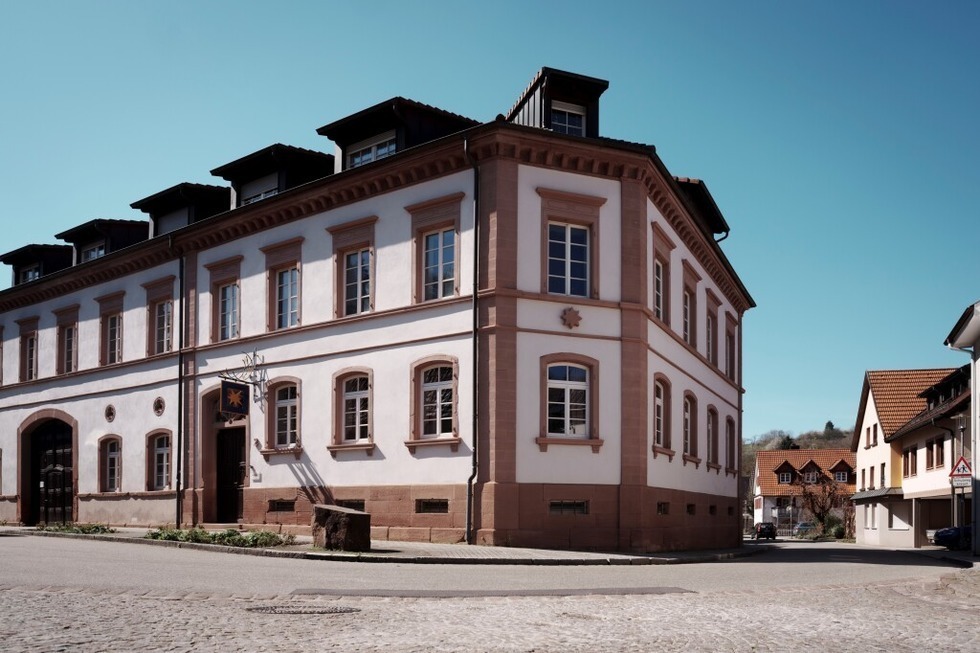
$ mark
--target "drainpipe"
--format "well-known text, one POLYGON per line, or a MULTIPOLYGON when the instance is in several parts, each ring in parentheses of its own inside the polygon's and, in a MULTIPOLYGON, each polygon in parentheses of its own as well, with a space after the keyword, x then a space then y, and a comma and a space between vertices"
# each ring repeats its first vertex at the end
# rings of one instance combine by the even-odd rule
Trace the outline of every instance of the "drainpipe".
MULTIPOLYGON (((184 295, 185 291, 185 258, 182 252, 178 260, 178 292, 180 311, 180 323, 178 337, 178 363, 177 386, 178 391, 177 404, 177 430, 175 480, 176 497, 175 518, 175 527, 179 529, 181 525, 183 516, 182 503, 182 475, 184 420, 184 336, 187 323, 187 308, 184 295)), ((173 250, 173 236, 170 240, 170 246, 173 250)))
POLYGON ((478 476, 479 408, 479 307, 478 294, 479 290, 481 242, 480 236, 479 189, 480 178, 478 165, 469 149, 468 138, 464 138, 464 155, 473 169, 473 223, 474 245, 472 292, 472 395, 472 450, 471 473, 467 481, 467 494, 465 524, 465 535, 467 544, 474 544, 473 518, 475 497, 474 484, 478 476))

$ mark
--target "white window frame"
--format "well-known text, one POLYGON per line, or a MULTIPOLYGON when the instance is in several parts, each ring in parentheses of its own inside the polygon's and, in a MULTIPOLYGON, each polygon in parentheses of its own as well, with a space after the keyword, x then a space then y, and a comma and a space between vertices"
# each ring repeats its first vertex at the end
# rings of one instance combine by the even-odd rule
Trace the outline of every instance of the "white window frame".
POLYGON ((240 335, 239 325, 240 295, 238 281, 221 285, 218 289, 218 340, 222 341, 236 338, 240 335))
POLYGON ((88 261, 103 257, 106 254, 105 241, 93 242, 80 249, 80 262, 84 263, 88 261))
POLYGON ((835 482, 842 483, 846 483, 850 474, 846 471, 834 471, 834 478, 835 482))
POLYGON ((368 246, 359 248, 343 251, 343 278, 342 282, 344 291, 343 300, 343 315, 347 316, 370 312, 372 295, 372 262, 373 254, 372 247, 368 246), (349 275, 352 269, 355 277, 352 282, 349 275), (353 257, 354 265, 350 263, 353 257))
POLYGON ((455 410, 455 383, 453 366, 445 364, 436 364, 425 368, 421 371, 420 398, 420 439, 429 439, 454 436, 455 410), (427 379, 431 372, 436 372, 436 379, 427 379))
POLYGON ((122 361, 122 313, 108 313, 103 316, 106 321, 105 334, 105 363, 109 365, 118 363, 122 361))
POLYGON ((60 352, 62 357, 61 364, 61 373, 69 373, 75 371, 76 367, 77 354, 76 350, 77 346, 77 326, 74 324, 66 324, 59 328, 60 348, 60 352))
POLYGON ((348 168, 356 168, 393 155, 397 152, 397 142, 395 130, 390 130, 384 134, 353 144, 347 148, 347 158, 348 168))
POLYGON ((819 478, 819 472, 815 471, 807 471, 803 473, 803 482, 807 484, 814 484, 818 482, 819 478))
POLYGON ((290 382, 275 389, 275 437, 274 446, 278 448, 295 447, 299 442, 298 387, 290 382))
POLYGON ((38 378, 38 335, 36 331, 26 335, 26 342, 24 350, 26 359, 25 366, 25 380, 30 381, 38 378))
POLYGON ((423 301, 427 301, 455 296, 456 260, 455 258, 457 239, 455 227, 446 227, 422 233, 422 291, 423 301), (430 252, 435 252, 436 259, 433 264, 429 259, 430 252), (437 241, 434 247, 430 247, 430 241, 433 237, 437 241), (433 274, 433 280, 429 279, 430 270, 433 274), (452 240, 447 243, 447 238, 452 240))
POLYGON ((778 484, 792 484, 792 472, 780 472, 778 475, 778 484))
POLYGON ((665 316, 664 303, 665 298, 664 287, 665 279, 663 262, 659 258, 654 257, 653 265, 654 267, 654 316, 658 319, 663 321, 665 316))
POLYGON ((584 106, 558 101, 551 101, 551 130, 557 133, 579 136, 586 136, 586 110, 584 106), (569 125, 568 117, 571 115, 576 115, 581 117, 581 125, 580 130, 576 130, 569 125), (556 127, 556 117, 564 118, 562 121, 558 122, 556 127))
POLYGON ((665 447, 666 411, 666 407, 665 403, 667 394, 666 389, 662 381, 656 380, 654 383, 654 445, 661 447, 665 447))
POLYGON ((357 374, 343 379, 343 410, 342 437, 341 442, 346 443, 370 440, 370 381, 367 374, 357 374), (348 386, 355 382, 358 387, 352 389, 348 386))
POLYGON ((99 490, 103 492, 117 492, 121 491, 121 440, 117 438, 108 438, 102 443, 103 451, 103 476, 102 481, 103 485, 99 490))
POLYGON ((294 327, 299 325, 300 285, 300 275, 298 266, 293 265, 276 271, 276 329, 282 329, 294 327))
POLYGON ((18 275, 18 283, 27 283, 35 280, 40 277, 40 264, 35 264, 21 268, 18 275))
POLYGON ((548 402, 546 420, 547 437, 590 439, 590 379, 589 368, 579 364, 560 362, 547 365, 547 392, 548 402), (573 370, 579 371, 584 376, 584 380, 570 378, 573 370), (564 379, 552 378, 553 369, 557 373, 561 370, 565 370, 564 379), (553 423, 561 421, 561 430, 552 429, 553 423), (580 393, 581 401, 572 400, 576 393, 580 393), (553 413, 553 409, 560 409, 560 415, 553 413))
POLYGON ((159 435, 154 437, 152 450, 153 460, 153 490, 164 490, 171 488, 171 480, 170 476, 171 460, 170 435, 159 435))
POLYGON ((154 354, 160 354, 172 351, 173 309, 173 299, 167 299, 157 302, 154 306, 154 354))
POLYGON ((549 221, 548 225, 547 262, 547 286, 549 294, 577 297, 590 297, 591 277, 591 228, 587 226, 561 222, 549 221), (551 250, 552 244, 562 244, 564 253, 562 257, 552 256, 551 250), (573 276, 572 265, 584 265, 585 277, 573 276), (578 250, 584 247, 585 254, 584 261, 572 256, 573 247, 578 250), (584 234, 584 243, 573 243, 572 235, 574 231, 584 234), (552 237, 553 227, 563 230, 563 240, 557 240, 552 237), (572 282, 580 282, 584 284, 583 292, 572 292, 572 282), (561 274, 552 272, 552 262, 563 264, 561 274), (556 289, 552 284, 553 280, 560 281, 563 290, 556 289))

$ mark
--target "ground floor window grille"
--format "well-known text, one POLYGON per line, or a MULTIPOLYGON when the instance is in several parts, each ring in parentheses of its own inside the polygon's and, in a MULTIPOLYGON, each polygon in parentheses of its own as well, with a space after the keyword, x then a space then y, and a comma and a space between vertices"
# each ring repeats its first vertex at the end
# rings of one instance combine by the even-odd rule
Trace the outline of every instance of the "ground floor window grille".
POLYGON ((550 514, 565 515, 585 515, 589 514, 589 505, 588 501, 551 501, 549 508, 550 514))

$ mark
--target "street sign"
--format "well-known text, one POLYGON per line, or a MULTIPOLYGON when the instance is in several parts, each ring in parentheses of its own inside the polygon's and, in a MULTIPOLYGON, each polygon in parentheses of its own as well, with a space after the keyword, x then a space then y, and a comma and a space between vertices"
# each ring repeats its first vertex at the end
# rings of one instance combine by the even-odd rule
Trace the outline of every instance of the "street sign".
POLYGON ((971 477, 958 476, 954 477, 951 477, 950 481, 953 488, 967 488, 971 487, 972 481, 971 477))
POLYGON ((970 465, 966 458, 961 455, 949 474, 950 478, 963 477, 972 477, 972 470, 970 465))

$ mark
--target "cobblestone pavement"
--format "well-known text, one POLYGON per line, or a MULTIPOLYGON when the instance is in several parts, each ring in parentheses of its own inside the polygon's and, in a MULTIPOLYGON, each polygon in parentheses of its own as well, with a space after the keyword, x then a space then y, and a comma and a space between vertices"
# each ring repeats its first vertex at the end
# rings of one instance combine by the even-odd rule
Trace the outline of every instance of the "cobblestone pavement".
POLYGON ((544 652, 611 651, 943 651, 980 651, 977 617, 980 606, 980 570, 963 570, 927 582, 895 581, 870 586, 820 585, 795 589, 706 593, 671 591, 659 594, 504 596, 452 598, 411 598, 277 594, 230 595, 0 584, 0 650, 38 653, 56 651, 382 651, 386 653, 433 651, 544 652))

